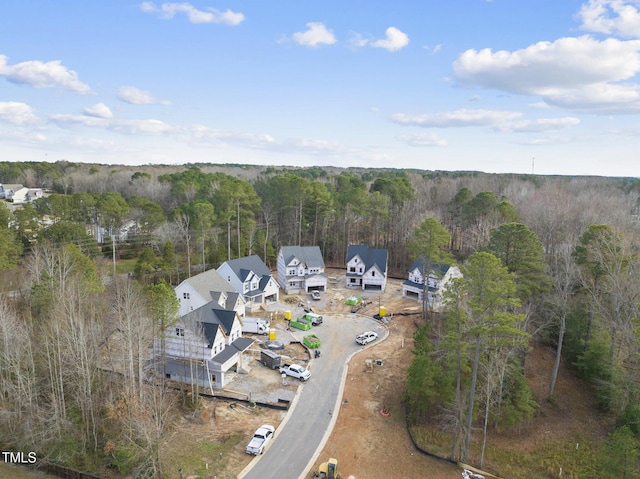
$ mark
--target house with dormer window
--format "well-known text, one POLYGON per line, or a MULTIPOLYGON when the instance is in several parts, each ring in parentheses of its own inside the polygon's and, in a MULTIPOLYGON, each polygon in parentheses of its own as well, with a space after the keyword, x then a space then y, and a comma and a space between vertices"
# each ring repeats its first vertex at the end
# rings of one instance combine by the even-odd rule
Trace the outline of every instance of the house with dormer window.
POLYGON ((244 368, 243 353, 254 343, 253 339, 243 337, 241 320, 235 311, 227 310, 213 301, 181 317, 177 322, 166 329, 163 336, 154 339, 154 355, 157 373, 169 379, 190 384, 197 384, 206 388, 223 388, 228 381, 228 371, 233 370, 238 371, 244 368))
POLYGON ((278 282, 280 286, 287 294, 291 294, 314 291, 326 291, 327 285, 327 277, 325 271, 325 265, 319 246, 283 246, 280 250, 278 256, 277 270, 278 274, 278 282))
POLYGON ((248 309, 252 311, 269 302, 276 302, 279 298, 279 287, 271 272, 258 255, 251 256, 225 261, 217 270, 219 275, 235 288, 236 291, 243 297, 248 309))
POLYGON ((440 306, 442 303, 443 294, 446 289, 449 282, 454 278, 462 277, 462 274, 457 266, 432 262, 422 254, 410 267, 408 271, 408 279, 403 283, 402 292, 403 297, 422 301, 426 290, 428 303, 434 308, 440 306))
POLYGON ((179 312, 179 316, 181 317, 213 301, 223 308, 235 311, 241 319, 245 316, 246 304, 243 296, 224 278, 214 269, 212 269, 193 276, 185 280, 175 287, 175 292, 180 303, 179 312))
POLYGON ((347 250, 346 267, 346 286, 359 288, 363 290, 373 290, 384 291, 386 286, 388 254, 387 249, 371 248, 365 245, 349 245, 347 250))

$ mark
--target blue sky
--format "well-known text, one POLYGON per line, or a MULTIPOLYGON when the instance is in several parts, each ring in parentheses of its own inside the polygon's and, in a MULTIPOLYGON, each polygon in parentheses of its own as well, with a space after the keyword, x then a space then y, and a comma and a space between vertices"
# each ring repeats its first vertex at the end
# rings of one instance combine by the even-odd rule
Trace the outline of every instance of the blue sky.
POLYGON ((0 161, 67 161, 115 164, 241 163, 267 165, 381 167, 571 175, 640 176, 640 0, 476 0, 440 1, 323 0, 222 0, 179 2, 71 0, 19 0, 0 4, 0 161))

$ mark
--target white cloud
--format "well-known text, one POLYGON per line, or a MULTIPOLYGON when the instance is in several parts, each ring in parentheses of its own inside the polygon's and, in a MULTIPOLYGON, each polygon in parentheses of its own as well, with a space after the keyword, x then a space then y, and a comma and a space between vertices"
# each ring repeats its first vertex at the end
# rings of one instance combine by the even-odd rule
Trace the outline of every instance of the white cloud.
POLYGON ((54 114, 49 117, 50 120, 60 126, 74 126, 78 125, 82 126, 93 127, 106 128, 110 123, 108 119, 85 115, 69 114, 54 114))
POLYGON ((210 7, 205 11, 199 10, 189 3, 163 3, 159 8, 152 2, 144 2, 139 6, 143 12, 158 14, 161 18, 170 19, 174 17, 176 13, 184 13, 190 22, 195 24, 208 23, 233 25, 232 26, 238 25, 245 20, 245 16, 241 13, 234 12, 228 9, 223 12, 210 7))
POLYGON ((154 134, 171 133, 175 128, 163 121, 152 119, 147 120, 119 120, 112 123, 108 128, 111 130, 127 134, 137 134, 141 133, 148 134, 154 134))
POLYGON ((113 114, 109 107, 103 103, 98 103, 94 105, 85 109, 84 111, 85 115, 94 117, 107 119, 113 117, 113 114))
POLYGON ((332 31, 326 28, 324 24, 317 22, 311 22, 306 24, 308 28, 305 32, 295 32, 292 37, 295 42, 304 46, 316 47, 322 44, 326 44, 331 45, 337 43, 337 41, 332 31))
POLYGON ((87 115, 61 114, 51 115, 50 120, 62 127, 73 126, 82 126, 107 130, 129 135, 142 134, 159 134, 170 133, 176 130, 174 127, 162 121, 153 119, 139 120, 127 120, 87 115))
POLYGON ((565 117, 561 118, 547 118, 532 120, 527 120, 502 123, 504 124, 497 125, 496 129, 505 132, 517 132, 522 133, 539 132, 563 130, 579 124, 580 120, 574 117, 565 117))
POLYGON ((117 97, 124 102, 137 105, 160 104, 167 105, 171 103, 167 101, 160 101, 154 97, 152 93, 148 91, 142 90, 132 86, 122 86, 117 93, 117 97))
POLYGON ((19 102, 0 102, 0 121, 16 125, 24 125, 36 123, 38 119, 33 110, 29 105, 19 102))
POLYGON ((552 42, 539 42, 525 49, 513 51, 469 50, 460 55, 452 67, 459 82, 465 86, 492 88, 512 93, 539 96, 547 103, 581 111, 606 112, 637 112, 640 108, 639 85, 618 83, 633 78, 640 70, 640 40, 622 41, 611 38, 601 41, 586 35, 575 38, 562 38, 552 42))
POLYGON ((351 32, 351 33, 350 37, 348 41, 348 45, 353 49, 356 49, 364 47, 369 43, 369 40, 365 38, 362 34, 355 32, 351 32))
POLYGON ((419 134, 405 135, 398 136, 398 139, 406 143, 410 146, 419 147, 431 147, 435 146, 438 147, 447 146, 447 141, 439 137, 436 133, 432 132, 419 134))
POLYGON ((62 66, 59 60, 47 62, 35 61, 28 61, 12 65, 7 64, 8 57, 4 55, 0 55, 0 76, 4 76, 9 81, 18 84, 25 84, 37 88, 62 88, 76 93, 85 94, 91 93, 89 86, 79 81, 77 73, 62 66))
POLYGON ((389 51, 395 51, 399 50, 403 48, 409 44, 409 37, 405 33, 394 27, 390 27, 385 31, 386 35, 385 39, 378 40, 371 43, 372 47, 385 49, 389 51))
POLYGON ((474 126, 490 126, 499 124, 520 117, 522 114, 518 112, 508 111, 476 110, 464 109, 461 110, 431 114, 413 115, 398 113, 391 115, 391 120, 397 124, 416 126, 427 128, 428 127, 442 128, 474 126))
POLYGON ((621 0, 590 0, 582 5, 577 15, 578 19, 582 21, 580 28, 587 31, 617 35, 625 37, 637 38, 640 37, 640 13, 637 7, 639 2, 635 1, 621 0))

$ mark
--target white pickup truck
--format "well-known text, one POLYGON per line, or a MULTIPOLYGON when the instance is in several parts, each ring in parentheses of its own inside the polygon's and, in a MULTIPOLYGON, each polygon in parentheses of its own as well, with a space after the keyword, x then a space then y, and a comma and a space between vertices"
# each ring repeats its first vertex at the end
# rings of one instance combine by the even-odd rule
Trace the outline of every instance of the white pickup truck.
POLYGON ((286 374, 295 378, 297 378, 301 381, 306 381, 310 376, 310 371, 298 364, 284 364, 279 370, 281 374, 286 374))
POLYGON ((249 443, 246 447, 246 453, 251 454, 258 455, 263 453, 267 444, 274 434, 275 428, 271 425, 266 424, 258 428, 254 434, 254 435, 249 443))

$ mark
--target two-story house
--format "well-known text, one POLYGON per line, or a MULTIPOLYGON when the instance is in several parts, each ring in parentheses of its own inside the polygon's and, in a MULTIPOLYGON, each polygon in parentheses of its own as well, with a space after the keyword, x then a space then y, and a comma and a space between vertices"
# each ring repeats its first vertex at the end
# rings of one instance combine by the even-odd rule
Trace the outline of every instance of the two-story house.
POLYGON ((230 283, 235 289, 244 299, 249 310, 253 311, 268 302, 274 302, 279 300, 279 287, 270 270, 256 254, 251 256, 225 261, 217 270, 220 276, 230 283))
POLYGON ((375 290, 384 291, 386 286, 388 254, 387 249, 371 248, 365 245, 349 245, 348 248, 346 262, 346 287, 358 287, 363 290, 375 290))
POLYGON ((327 277, 325 271, 325 265, 319 246, 284 246, 279 250, 277 267, 278 277, 278 282, 283 290, 288 294, 315 291, 326 291, 327 285, 327 277))
POLYGON ((183 316, 174 324, 166 329, 163 337, 154 339, 154 356, 157 374, 162 374, 168 379, 191 384, 196 384, 208 388, 223 388, 227 382, 226 375, 230 369, 243 370, 243 354, 253 343, 254 339, 242 337, 242 327, 240 319, 236 312, 225 309, 213 301, 183 316))
POLYGON ((8 200, 12 198, 15 192, 25 187, 21 184, 0 184, 0 199, 4 199, 8 200))
POLYGON ((185 280, 175 287, 175 292, 180 303, 179 312, 179 316, 182 317, 191 312, 213 301, 225 309, 235 311, 241 318, 245 316, 245 301, 242 295, 223 277, 214 269, 212 269, 193 276, 185 280))
POLYGON ((0 184, 0 198, 3 198, 10 202, 18 204, 31 202, 44 196, 44 191, 40 188, 28 188, 18 184, 12 185, 7 184, 3 185, 0 184))
POLYGON ((453 278, 463 277, 458 267, 453 265, 441 264, 429 261, 429 259, 422 254, 410 267, 408 271, 408 279, 403 283, 402 292, 402 297, 411 298, 422 301, 425 290, 425 276, 427 279, 426 285, 427 295, 427 300, 432 307, 437 307, 441 305, 443 294, 446 289, 447 285, 453 278))

